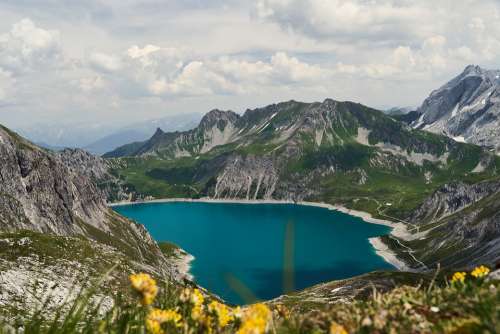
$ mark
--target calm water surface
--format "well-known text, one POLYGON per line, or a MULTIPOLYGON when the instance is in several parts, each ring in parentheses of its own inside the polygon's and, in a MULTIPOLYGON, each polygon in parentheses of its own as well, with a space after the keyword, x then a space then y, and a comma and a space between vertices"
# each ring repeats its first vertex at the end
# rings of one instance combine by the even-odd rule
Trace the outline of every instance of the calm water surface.
POLYGON ((237 304, 244 302, 238 293, 231 288, 228 279, 235 278, 241 282, 259 298, 268 299, 281 295, 283 291, 283 270, 286 228, 290 222, 293 227, 293 248, 295 289, 302 289, 321 282, 345 278, 379 269, 389 269, 394 268, 377 255, 369 243, 369 238, 390 233, 390 227, 366 223, 359 218, 328 209, 308 206, 273 204, 258 204, 194 203, 175 202, 177 203, 149 203, 114 207, 116 211, 143 224, 157 241, 171 241, 195 256, 191 271, 198 283, 230 302, 237 304))

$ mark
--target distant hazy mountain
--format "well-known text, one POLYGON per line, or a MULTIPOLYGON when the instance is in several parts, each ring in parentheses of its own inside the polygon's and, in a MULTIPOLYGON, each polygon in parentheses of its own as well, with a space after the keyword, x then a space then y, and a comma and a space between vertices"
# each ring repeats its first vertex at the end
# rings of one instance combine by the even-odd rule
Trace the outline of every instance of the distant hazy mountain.
POLYGON ((384 111, 384 113, 390 116, 395 116, 406 115, 418 108, 408 107, 394 107, 390 109, 384 111))
POLYGON ((36 142, 35 144, 40 147, 53 151, 57 152, 60 151, 64 150, 67 147, 59 146, 54 146, 47 144, 43 142, 36 142))
POLYGON ((92 123, 36 124, 32 126, 19 129, 15 129, 23 136, 45 148, 58 151, 64 148, 83 148, 95 154, 102 154, 130 142, 144 140, 150 137, 155 131, 159 127, 167 131, 181 131, 188 130, 196 126, 201 118, 199 114, 191 113, 165 117, 158 119, 144 121, 127 125, 115 125, 92 123))
POLYGON ((117 126, 93 123, 73 123, 68 123, 55 124, 51 123, 39 123, 29 126, 15 129, 19 134, 33 142, 36 143, 45 148, 77 148, 85 146, 100 138, 118 130, 117 126))
POLYGON ((418 111, 419 117, 411 123, 414 128, 421 129, 435 133, 444 134, 457 140, 493 148, 500 151, 500 70, 486 70, 479 67, 470 65, 458 76, 431 94, 424 102, 418 111))
POLYGON ((151 120, 136 124, 130 125, 100 139, 88 145, 84 146, 84 149, 95 154, 103 154, 123 145, 127 144, 131 142, 143 141, 149 138, 153 135, 157 128, 170 132, 189 130, 197 126, 202 116, 201 114, 191 113, 193 114, 185 114, 167 117, 155 120, 151 120))

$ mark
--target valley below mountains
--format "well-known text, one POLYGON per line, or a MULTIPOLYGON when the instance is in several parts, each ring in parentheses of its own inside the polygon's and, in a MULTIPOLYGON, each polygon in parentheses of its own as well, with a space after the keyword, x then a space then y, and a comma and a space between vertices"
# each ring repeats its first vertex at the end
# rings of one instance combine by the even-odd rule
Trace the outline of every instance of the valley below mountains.
POLYGON ((247 111, 241 116, 230 111, 215 110, 208 113, 197 128, 185 132, 165 133, 159 129, 151 139, 122 147, 104 156, 119 168, 112 168, 112 173, 132 190, 137 198, 207 198, 222 199, 307 201, 341 205, 351 209, 368 212, 378 218, 403 224, 409 232, 404 235, 392 235, 382 238, 382 242, 413 270, 424 271, 436 268, 438 263, 445 267, 470 266, 481 263, 495 264, 500 258, 498 249, 500 233, 497 206, 500 158, 487 148, 460 142, 443 135, 415 129, 380 112, 356 103, 328 100, 321 103, 304 103, 291 101, 247 111))
POLYGON ((462 269, 484 264, 494 267, 500 260, 500 158, 496 153, 499 146, 498 72, 468 66, 464 73, 430 96, 418 110, 405 119, 356 103, 331 100, 312 103, 289 101, 246 111, 241 115, 231 111, 213 110, 206 114, 194 130, 165 132, 160 129, 148 140, 127 144, 98 157, 79 149, 70 149, 54 152, 39 147, 6 128, 0 127, 0 282, 0 306, 7 307, 9 316, 20 314, 25 306, 37 303, 35 299, 23 298, 29 291, 44 296, 50 293, 56 281, 64 282, 58 293, 62 296, 69 293, 73 284, 84 288, 89 280, 81 277, 97 277, 114 265, 118 268, 99 293, 109 295, 127 285, 127 273, 145 271, 178 285, 187 278, 182 266, 184 253, 179 249, 167 254, 151 237, 144 227, 117 214, 108 207, 108 203, 167 198, 306 201, 331 204, 365 212, 403 227, 406 233, 386 235, 379 240, 407 269, 407 273, 395 272, 373 273, 341 282, 333 282, 306 290, 290 298, 308 300, 312 296, 326 303, 365 296, 372 283, 384 291, 402 284, 414 284, 430 278, 438 266, 446 271, 462 269), (30 284, 37 280, 42 283, 33 292, 30 284))

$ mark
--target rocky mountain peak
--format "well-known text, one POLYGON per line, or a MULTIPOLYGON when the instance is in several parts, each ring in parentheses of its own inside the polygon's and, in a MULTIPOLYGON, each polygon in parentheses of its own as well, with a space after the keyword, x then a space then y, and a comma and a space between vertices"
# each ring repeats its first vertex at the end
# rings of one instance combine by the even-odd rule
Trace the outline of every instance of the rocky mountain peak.
POLYGON ((464 70, 458 77, 450 82, 454 82, 462 80, 468 77, 479 77, 483 80, 488 81, 488 83, 492 85, 496 85, 500 84, 500 70, 493 70, 485 69, 477 65, 468 65, 464 70))
POLYGON ((334 106, 336 105, 338 101, 335 100, 330 98, 327 98, 323 101, 323 105, 328 106, 334 106))
POLYGON ((240 116, 234 112, 229 110, 225 111, 217 109, 212 109, 214 110, 209 111, 202 119, 200 122, 200 126, 203 127, 211 127, 215 124, 216 124, 220 121, 226 121, 231 123, 235 123, 239 118, 240 116))
POLYGON ((478 65, 467 65, 462 74, 463 75, 480 75, 483 73, 483 69, 478 65))
POLYGON ((419 118, 411 124, 414 128, 426 130, 435 133, 448 135, 454 139, 493 148, 500 149, 500 100, 497 93, 500 86, 500 70, 486 70, 476 65, 468 65, 462 73, 440 88, 432 92, 430 96, 426 99, 418 110, 419 118))
POLYGON ((162 129, 158 127, 155 132, 153 136, 160 136, 164 134, 163 130, 162 129))

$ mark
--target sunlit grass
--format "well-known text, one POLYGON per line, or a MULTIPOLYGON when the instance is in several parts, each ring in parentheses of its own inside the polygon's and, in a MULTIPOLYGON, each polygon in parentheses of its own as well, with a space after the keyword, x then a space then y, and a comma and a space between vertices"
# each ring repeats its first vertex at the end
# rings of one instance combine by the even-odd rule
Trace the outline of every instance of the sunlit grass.
POLYGON ((435 282, 426 288, 403 286, 387 293, 374 292, 370 298, 349 303, 339 303, 306 312, 297 310, 278 303, 265 304, 259 303, 243 307, 232 307, 196 288, 167 284, 160 285, 148 274, 135 274, 130 277, 131 288, 138 296, 127 299, 115 295, 114 307, 103 312, 101 303, 92 300, 97 288, 106 277, 94 283, 93 287, 81 292, 76 300, 64 305, 50 318, 45 317, 40 309, 21 323, 9 324, 4 321, 0 333, 152 333, 156 334, 169 333, 238 333, 243 334, 288 333, 500 333, 500 283, 489 279, 489 268, 481 266, 472 271, 455 273, 442 282, 435 282))

